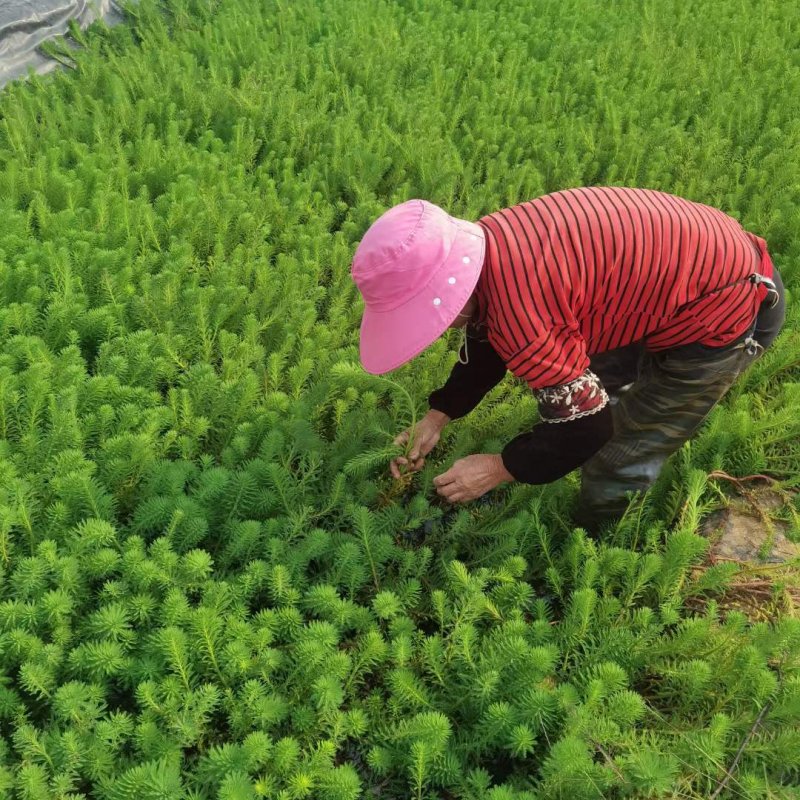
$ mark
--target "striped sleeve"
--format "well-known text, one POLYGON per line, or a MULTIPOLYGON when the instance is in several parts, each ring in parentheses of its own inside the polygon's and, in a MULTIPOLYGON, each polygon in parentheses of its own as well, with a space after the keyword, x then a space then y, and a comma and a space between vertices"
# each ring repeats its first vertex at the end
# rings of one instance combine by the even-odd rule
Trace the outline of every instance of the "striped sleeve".
POLYGON ((580 377, 589 366, 586 342, 577 330, 559 327, 543 331, 515 353, 507 353, 506 365, 511 372, 517 377, 525 380, 533 391, 565 384, 580 377))
POLYGON ((574 257, 575 249, 569 243, 568 237, 544 236, 539 226, 546 224, 538 209, 532 204, 522 204, 482 219, 486 234, 488 251, 486 289, 491 296, 494 316, 490 321, 490 337, 495 348, 515 376, 526 381, 533 390, 556 386, 578 378, 588 366, 587 344, 576 323, 570 301, 570 293, 574 284, 558 265, 566 263, 567 253, 574 257), (531 268, 534 263, 547 264, 545 269, 531 268))

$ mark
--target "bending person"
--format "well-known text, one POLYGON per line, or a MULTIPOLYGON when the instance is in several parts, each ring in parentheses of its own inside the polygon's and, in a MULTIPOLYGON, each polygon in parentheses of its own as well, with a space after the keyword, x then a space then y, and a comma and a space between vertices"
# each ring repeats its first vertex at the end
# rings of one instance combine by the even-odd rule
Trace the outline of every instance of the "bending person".
MULTIPOLYGON (((643 492, 656 480, 666 459, 688 439, 737 378, 772 343, 784 322, 784 288, 762 238, 745 231, 735 219, 716 209, 661 192, 639 189, 594 187, 560 191, 492 213, 474 222, 456 219, 428 201, 410 200, 387 211, 367 230, 354 255, 352 276, 365 301, 360 338, 361 363, 372 375, 392 371, 422 352, 450 328, 464 329, 459 358, 445 384, 429 396, 430 410, 418 425, 409 459, 394 459, 391 474, 420 469, 446 423, 468 414, 508 371, 527 382, 538 400, 541 422, 506 444, 501 453, 469 455, 433 480, 439 494, 451 502, 470 502, 505 481, 547 484, 582 466, 580 500, 574 520, 591 532, 625 512, 629 492, 643 492)), ((407 441, 408 430, 395 441, 407 441)))

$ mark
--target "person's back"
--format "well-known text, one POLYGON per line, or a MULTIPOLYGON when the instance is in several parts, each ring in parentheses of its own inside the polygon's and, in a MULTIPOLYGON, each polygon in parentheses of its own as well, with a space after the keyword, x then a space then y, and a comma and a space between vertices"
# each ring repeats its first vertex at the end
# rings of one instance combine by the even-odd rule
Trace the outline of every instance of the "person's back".
POLYGON ((563 190, 495 212, 478 221, 486 233, 487 254, 477 291, 482 318, 488 323, 490 340, 512 370, 535 388, 569 381, 585 370, 589 356, 642 340, 654 351, 694 342, 717 348, 738 338, 752 319, 763 296, 747 283, 748 276, 757 271, 766 251, 764 241, 743 230, 736 220, 717 209, 664 193, 641 189, 598 187, 563 190))

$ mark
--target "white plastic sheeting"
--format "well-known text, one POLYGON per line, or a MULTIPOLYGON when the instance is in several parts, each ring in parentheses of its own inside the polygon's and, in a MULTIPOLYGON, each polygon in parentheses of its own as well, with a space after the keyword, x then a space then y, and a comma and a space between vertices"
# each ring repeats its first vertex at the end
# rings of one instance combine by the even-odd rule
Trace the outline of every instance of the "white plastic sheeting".
POLYGON ((67 33, 69 20, 75 20, 83 29, 102 15, 111 25, 123 19, 113 0, 0 0, 0 87, 9 81, 25 76, 30 66, 37 72, 45 74, 59 64, 36 50, 45 40, 67 33))

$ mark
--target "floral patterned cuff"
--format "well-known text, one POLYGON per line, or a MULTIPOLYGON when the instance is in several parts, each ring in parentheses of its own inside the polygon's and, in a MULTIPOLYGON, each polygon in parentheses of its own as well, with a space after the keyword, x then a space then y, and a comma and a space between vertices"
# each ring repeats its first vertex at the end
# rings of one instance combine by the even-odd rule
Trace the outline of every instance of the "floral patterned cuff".
POLYGON ((538 401, 542 421, 548 423, 560 423, 597 413, 608 404, 609 398, 598 376, 587 369, 582 375, 570 382, 554 387, 539 390, 535 393, 538 401))

